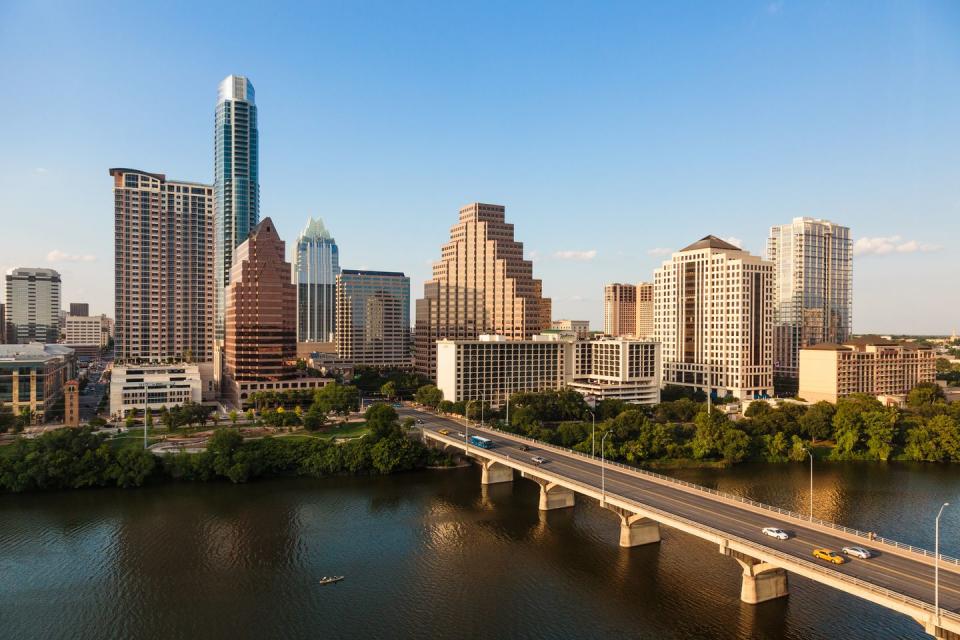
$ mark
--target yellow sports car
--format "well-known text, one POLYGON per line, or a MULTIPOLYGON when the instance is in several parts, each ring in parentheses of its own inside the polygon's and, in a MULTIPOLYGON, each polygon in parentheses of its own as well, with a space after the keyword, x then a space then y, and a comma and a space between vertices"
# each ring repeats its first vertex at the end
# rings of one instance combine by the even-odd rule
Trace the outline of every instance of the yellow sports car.
POLYGON ((817 558, 837 565, 842 564, 846 561, 842 556, 831 550, 824 548, 817 548, 813 550, 812 555, 817 558))
POLYGON ((441 429, 437 431, 439 432, 438 433, 442 435, 449 435, 450 431, 447 429, 441 429))

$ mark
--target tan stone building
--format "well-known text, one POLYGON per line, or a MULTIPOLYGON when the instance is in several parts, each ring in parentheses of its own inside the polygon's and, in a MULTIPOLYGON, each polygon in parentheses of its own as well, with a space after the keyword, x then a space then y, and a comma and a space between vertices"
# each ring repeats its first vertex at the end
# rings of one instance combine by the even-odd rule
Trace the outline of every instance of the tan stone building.
POLYGON ((721 397, 730 394, 742 400, 766 397, 773 395, 773 264, 714 236, 707 236, 672 255, 655 273, 654 290, 654 313, 655 339, 662 343, 663 383, 691 387, 721 397))
POLYGON ((115 238, 115 352, 117 361, 135 363, 176 361, 188 358, 199 362, 212 360, 214 340, 214 199, 212 186, 198 183, 168 181, 164 175, 123 168, 109 169, 114 180, 115 238))
POLYGON ((610 336, 633 336, 636 330, 637 318, 636 314, 637 292, 636 286, 631 284, 611 283, 604 286, 604 333, 610 336))
POLYGON ((533 278, 532 262, 523 258, 523 244, 514 240, 514 225, 505 222, 505 206, 473 202, 460 210, 458 223, 451 228, 450 239, 442 248, 440 260, 433 264, 433 277, 424 285, 424 297, 416 302, 415 333, 415 361, 417 373, 436 379, 436 341, 443 339, 473 340, 484 334, 497 334, 511 340, 529 339, 541 330, 551 327, 551 300, 543 297, 541 281, 533 278))
POLYGON ((399 272, 367 271, 344 269, 336 278, 336 349, 338 357, 344 362, 381 368, 396 368, 409 369, 412 364, 410 349, 410 282, 408 277, 399 272))
POLYGON ((636 323, 635 336, 641 338, 651 338, 654 334, 654 305, 653 301, 654 289, 653 283, 649 282, 641 282, 636 285, 636 323))
POLYGON ((79 383, 75 378, 64 383, 64 425, 68 427, 78 427, 80 423, 79 408, 79 383))
POLYGON ((577 320, 562 319, 558 320, 553 320, 551 324, 551 328, 556 331, 567 332, 574 334, 578 340, 587 339, 590 335, 590 330, 589 321, 585 320, 577 320))
POLYGON ((920 382, 934 382, 936 375, 935 367, 936 355, 931 348, 873 338, 852 339, 843 344, 825 343, 799 350, 799 396, 810 403, 824 400, 835 403, 839 398, 855 393, 864 393, 876 396, 893 396, 906 394, 920 382))

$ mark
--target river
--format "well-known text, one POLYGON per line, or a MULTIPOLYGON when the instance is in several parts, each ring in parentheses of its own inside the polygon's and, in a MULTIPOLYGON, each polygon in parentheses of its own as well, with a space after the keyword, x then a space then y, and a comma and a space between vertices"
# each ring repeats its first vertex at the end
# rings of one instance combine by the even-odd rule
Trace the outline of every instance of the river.
MULTIPOLYGON (((170 484, 138 490, 92 490, 46 494, 0 495, 0 639, 357 638, 926 638, 919 625, 908 618, 792 575, 789 597, 755 607, 739 603, 739 566, 708 543, 664 527, 661 544, 631 549, 618 548, 618 518, 583 499, 572 509, 542 515, 537 508, 538 488, 527 480, 481 489, 477 468, 371 478, 289 479, 248 484, 170 484), (347 579, 336 585, 318 586, 320 576, 343 574, 347 579)), ((942 519, 942 552, 960 556, 960 467, 895 464, 818 465, 815 477, 815 514, 932 548, 934 515, 941 501, 958 500, 942 519)), ((684 470, 671 473, 699 483, 801 511, 807 509, 808 468, 804 465, 741 465, 729 470, 684 470)))

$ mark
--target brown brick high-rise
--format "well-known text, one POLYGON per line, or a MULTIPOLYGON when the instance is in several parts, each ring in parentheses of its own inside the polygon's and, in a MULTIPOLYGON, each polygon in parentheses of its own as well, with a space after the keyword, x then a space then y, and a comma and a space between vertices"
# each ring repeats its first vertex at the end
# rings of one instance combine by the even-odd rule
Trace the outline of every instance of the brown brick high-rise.
POLYGON ((441 259, 433 264, 433 278, 425 284, 423 298, 416 302, 416 371, 435 380, 436 372, 436 339, 475 339, 482 334, 498 334, 514 340, 528 339, 551 325, 551 300, 542 297, 542 281, 533 278, 532 262, 523 258, 523 244, 514 240, 514 226, 505 222, 505 206, 474 203, 461 208, 459 222, 451 228, 450 241, 442 247, 441 259))
POLYGON ((234 250, 229 286, 226 291, 225 371, 226 385, 224 393, 233 396, 237 383, 247 381, 272 381, 291 376, 296 371, 289 364, 296 359, 296 289, 291 280, 291 266, 285 259, 285 243, 280 239, 270 218, 266 218, 253 229, 248 239, 234 250))

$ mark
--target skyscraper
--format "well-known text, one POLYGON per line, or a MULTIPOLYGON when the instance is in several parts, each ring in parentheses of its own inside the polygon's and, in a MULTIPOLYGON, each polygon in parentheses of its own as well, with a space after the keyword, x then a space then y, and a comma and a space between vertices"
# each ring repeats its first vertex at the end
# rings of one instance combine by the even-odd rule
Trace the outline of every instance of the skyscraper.
POLYGON ((51 269, 23 267, 12 269, 6 273, 6 309, 8 341, 13 344, 25 344, 30 342, 55 343, 59 340, 59 317, 61 302, 61 278, 57 271, 51 269))
POLYGON ((117 362, 142 363, 189 359, 199 362, 211 361, 213 357, 214 277, 214 237, 213 190, 210 185, 188 182, 168 181, 164 174, 150 173, 133 169, 115 168, 108 171, 114 180, 115 228, 115 350, 117 362))
POLYGON ((337 357, 354 364, 386 368, 409 368, 412 363, 410 348, 410 281, 402 272, 362 271, 345 269, 337 278, 337 357))
POLYGON ((259 220, 258 143, 257 112, 254 87, 246 77, 230 75, 219 84, 215 123, 215 153, 214 182, 216 225, 216 243, 215 270, 217 281, 216 294, 216 336, 221 339, 224 329, 224 301, 225 289, 229 284, 234 249, 246 239, 259 220))
POLYGON ((654 290, 654 338, 662 343, 663 383, 691 387, 721 397, 729 393, 740 399, 767 397, 773 393, 772 333, 773 319, 773 264, 714 236, 707 236, 674 254, 655 271, 654 290))
POLYGON ((239 406, 244 398, 239 397, 240 383, 278 380, 292 373, 290 363, 296 359, 296 290, 290 279, 291 268, 285 257, 285 244, 280 238, 271 219, 267 217, 254 228, 246 241, 237 247, 234 256, 230 284, 226 292, 225 338, 224 342, 226 386, 223 391, 239 406))
POLYGON ((641 282, 636 285, 636 325, 635 336, 643 338, 648 338, 654 336, 653 309, 653 283, 649 282, 641 282))
POLYGON ((851 330, 852 288, 852 245, 849 228, 828 221, 800 216, 790 223, 771 227, 767 245, 767 258, 775 264, 774 373, 780 385, 789 390, 795 390, 799 373, 799 349, 822 343, 843 343, 849 338, 851 330))
POLYGON ((336 289, 337 277, 340 273, 339 254, 335 241, 320 219, 309 218, 307 225, 298 237, 294 259, 293 276, 297 291, 297 338, 299 342, 327 342, 333 340, 336 326, 336 289))
POLYGON ((523 244, 514 240, 514 226, 505 222, 505 206, 473 202, 460 210, 459 222, 451 228, 450 239, 441 249, 441 259, 433 264, 433 277, 424 285, 424 297, 416 302, 416 370, 435 380, 436 366, 436 341, 440 339, 476 339, 482 334, 498 334, 510 339, 530 339, 533 335, 551 325, 551 300, 543 297, 541 281, 533 278, 532 262, 523 258, 523 244))
POLYGON ((604 333, 611 336, 628 336, 633 335, 636 329, 636 300, 637 294, 636 287, 631 284, 611 283, 604 286, 604 333))

